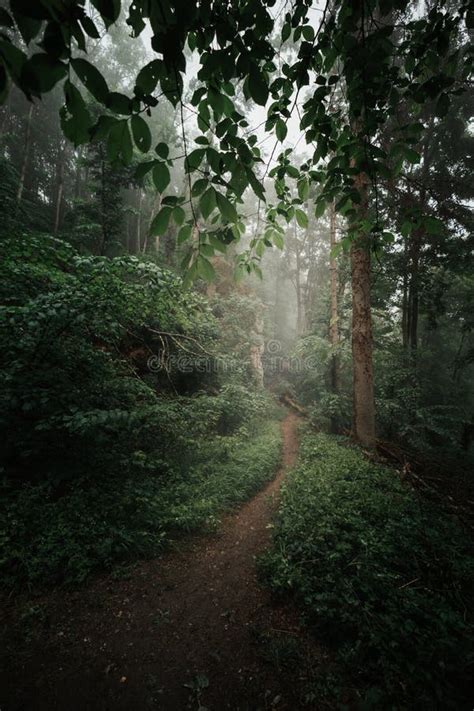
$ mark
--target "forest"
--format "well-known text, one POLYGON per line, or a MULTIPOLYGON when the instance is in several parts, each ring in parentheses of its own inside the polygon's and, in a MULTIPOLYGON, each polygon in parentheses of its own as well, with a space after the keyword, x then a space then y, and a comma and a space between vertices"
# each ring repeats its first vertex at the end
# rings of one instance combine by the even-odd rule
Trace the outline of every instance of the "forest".
POLYGON ((2 711, 225 711, 370 710, 471 711, 474 703, 474 297, 473 64, 474 2, 464 0, 0 0, 0 440, 0 707, 2 711))

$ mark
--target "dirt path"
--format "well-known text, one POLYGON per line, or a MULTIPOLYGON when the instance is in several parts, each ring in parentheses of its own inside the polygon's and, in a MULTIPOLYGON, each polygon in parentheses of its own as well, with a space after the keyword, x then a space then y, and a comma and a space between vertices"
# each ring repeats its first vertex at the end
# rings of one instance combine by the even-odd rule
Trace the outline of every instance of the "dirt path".
POLYGON ((292 688, 278 664, 269 663, 270 658, 278 654, 278 645, 274 648, 272 633, 293 636, 298 635, 298 620, 290 611, 273 603, 267 591, 260 587, 256 577, 255 558, 269 543, 271 517, 276 505, 276 496, 285 470, 294 464, 297 450, 296 416, 289 413, 282 423, 283 445, 282 467, 270 484, 236 513, 225 517, 217 536, 199 538, 185 546, 184 550, 167 554, 156 561, 146 561, 133 571, 133 579, 116 581, 109 577, 98 581, 84 591, 65 594, 56 593, 46 601, 48 631, 32 641, 24 664, 9 672, 9 682, 18 687, 8 695, 16 700, 15 705, 1 704, 2 711, 22 709, 128 711, 155 709, 177 711, 202 707, 210 710, 255 711, 259 709, 295 709, 292 688))

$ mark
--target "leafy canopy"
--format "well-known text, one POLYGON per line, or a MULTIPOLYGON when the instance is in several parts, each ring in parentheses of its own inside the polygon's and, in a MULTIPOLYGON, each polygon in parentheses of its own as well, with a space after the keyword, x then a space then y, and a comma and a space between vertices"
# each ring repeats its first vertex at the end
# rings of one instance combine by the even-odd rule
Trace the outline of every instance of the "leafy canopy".
MULTIPOLYGON (((131 163, 135 144, 140 153, 150 153, 151 135, 145 118, 164 100, 179 108, 184 127, 184 111, 195 113, 200 134, 193 150, 183 133, 188 190, 181 196, 165 196, 151 230, 156 235, 163 234, 172 219, 181 227, 180 239, 192 243, 184 262, 191 276, 213 276, 208 257, 239 237, 245 229, 237 208, 248 186, 264 202, 267 172, 255 133, 236 106, 236 88, 241 89, 246 100, 267 108, 266 131, 276 133, 271 159, 286 136, 288 120, 296 109, 307 143, 315 148, 311 159, 301 166, 292 165, 290 148, 282 151, 269 175, 274 181, 278 202, 267 206, 265 231, 244 267, 249 270, 257 266, 263 246, 281 244, 282 230, 277 218, 305 220, 295 208, 303 203, 311 182, 319 185, 316 214, 321 215, 327 203, 334 201, 351 223, 350 233, 380 231, 377 219, 360 224, 357 207, 362 198, 353 176, 364 172, 373 186, 379 178, 398 174, 405 162, 416 163, 421 159, 416 149, 424 124, 398 122, 391 146, 380 144, 381 129, 403 102, 408 109, 436 99, 438 115, 447 113, 452 95, 462 91, 472 63, 472 52, 460 50, 456 39, 473 24, 474 14, 467 0, 454 5, 442 0, 422 18, 415 11, 417 4, 408 0, 342 0, 319 9, 308 0, 297 0, 282 10, 274 0, 240 2, 181 0, 135 0, 130 4, 115 0, 92 0, 93 11, 89 14, 84 0, 41 0, 33 4, 24 0, 11 0, 10 9, 0 12, 0 99, 6 101, 10 83, 16 84, 32 101, 62 82, 65 102, 60 116, 65 135, 76 145, 99 139, 107 141, 109 159, 131 163), (88 38, 98 40, 125 10, 133 39, 148 29, 155 58, 139 70, 132 96, 111 91, 99 70, 86 58, 88 38), (184 75, 191 59, 199 59, 198 85, 188 104, 184 102, 184 75), (88 92, 103 110, 97 121, 92 117, 87 99, 88 92), (287 179, 298 181, 298 197, 292 197, 287 179), (293 47, 292 60, 285 61, 285 45, 293 47), (183 219, 183 206, 189 207, 183 219)), ((137 170, 140 180, 151 170, 156 189, 163 194, 169 185, 173 159, 165 143, 158 144, 152 158, 137 170)))

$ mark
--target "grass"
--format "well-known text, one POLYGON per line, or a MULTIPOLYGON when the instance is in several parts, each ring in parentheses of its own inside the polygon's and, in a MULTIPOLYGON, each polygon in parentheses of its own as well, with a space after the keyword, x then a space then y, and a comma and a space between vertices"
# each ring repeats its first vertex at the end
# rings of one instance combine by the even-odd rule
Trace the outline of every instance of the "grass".
POLYGON ((4 484, 1 498, 0 523, 0 574, 3 587, 9 589, 22 587, 43 588, 53 585, 82 583, 92 573, 111 569, 120 570, 120 566, 138 558, 154 555, 183 533, 216 525, 221 513, 248 498, 273 476, 280 460, 281 442, 278 422, 273 420, 265 424, 261 421, 252 424, 252 430, 242 427, 233 435, 197 439, 187 467, 165 472, 141 472, 128 476, 78 478, 68 489, 67 493, 60 496, 51 482, 17 488, 4 484))
POLYGON ((368 461, 360 451, 337 438, 305 432, 298 465, 288 476, 283 489, 273 547, 261 561, 262 571, 273 590, 280 594, 293 596, 302 607, 307 624, 317 637, 331 647, 336 663, 337 675, 331 667, 331 684, 325 684, 322 676, 318 681, 326 696, 331 688, 337 698, 357 707, 384 709, 458 709, 469 708, 469 685, 474 657, 474 633, 471 619, 474 565, 468 532, 443 510, 420 498, 409 486, 401 483, 396 472, 368 461))

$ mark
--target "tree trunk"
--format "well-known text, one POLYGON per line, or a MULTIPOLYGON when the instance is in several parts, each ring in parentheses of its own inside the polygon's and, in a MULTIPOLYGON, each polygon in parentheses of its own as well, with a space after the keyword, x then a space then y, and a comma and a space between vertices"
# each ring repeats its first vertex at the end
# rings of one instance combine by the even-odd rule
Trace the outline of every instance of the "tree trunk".
POLYGON ((60 226, 64 187, 64 167, 65 163, 67 146, 66 141, 63 141, 60 147, 56 167, 56 190, 55 203, 54 224, 53 231, 55 235, 58 233, 60 226))
POLYGON ((22 165, 17 193, 17 205, 20 205, 23 195, 26 175, 29 158, 31 138, 31 127, 34 107, 34 103, 31 103, 28 110, 27 119, 25 139, 23 158, 22 165))
POLYGON ((296 240, 295 250, 296 264, 295 285, 296 289, 297 309, 297 336, 301 336, 303 331, 303 308, 302 304, 301 281, 301 273, 300 252, 298 243, 296 240))
MULTIPOLYGON (((376 443, 375 426, 375 410, 373 372, 371 302, 370 296, 371 284, 371 241, 370 234, 365 226, 368 216, 368 177, 364 169, 359 167, 353 181, 353 186, 359 196, 359 201, 355 204, 356 212, 352 226, 353 239, 350 252, 352 293, 352 356, 353 378, 353 418, 352 429, 355 439, 365 447, 374 448, 376 443)), ((364 57, 368 18, 366 14, 367 6, 365 0, 355 0, 351 5, 351 10, 356 16, 359 27, 354 37, 357 46, 354 50, 356 58, 360 61, 359 51, 364 57)), ((366 140, 365 107, 365 95, 361 96, 363 105, 359 106, 360 96, 356 95, 353 107, 350 103, 351 127, 353 135, 361 147, 365 148, 366 140)), ((355 71, 355 78, 359 80, 363 90, 365 79, 365 65, 363 60, 355 71)), ((354 78, 352 64, 344 69, 354 78)), ((351 165, 355 167, 355 160, 351 160, 351 165)))
POLYGON ((102 235, 102 239, 99 252, 100 256, 104 256, 108 240, 108 233, 106 221, 106 197, 105 193, 106 189, 105 184, 105 158, 102 143, 100 149, 100 177, 101 181, 100 200, 100 212, 102 235))
MULTIPOLYGON (((161 206, 161 202, 162 194, 157 192, 152 202, 152 205, 150 213, 150 217, 148 227, 148 232, 151 232, 151 227, 154 217, 159 210, 161 206)), ((156 234, 154 247, 157 254, 159 251, 160 245, 160 236, 156 234)))
POLYGON ((402 294, 402 345, 404 350, 407 350, 409 338, 408 333, 408 271, 409 267, 408 260, 408 251, 407 236, 404 240, 403 287, 402 294))
POLYGON ((82 147, 80 147, 76 150, 75 161, 75 165, 74 188, 74 199, 77 200, 82 197, 82 167, 81 163, 83 155, 82 147))
POLYGON ((139 190, 138 201, 137 217, 136 224, 136 253, 140 254, 142 250, 141 239, 141 229, 142 213, 142 209, 143 195, 142 190, 139 190))
MULTIPOLYGON (((340 373, 339 366, 339 358, 337 352, 337 348, 339 344, 338 303, 338 277, 337 262, 334 253, 334 249, 336 245, 336 215, 334 203, 332 203, 330 209, 330 313, 329 338, 332 350, 330 370, 331 393, 338 394, 340 387, 339 377, 340 373)), ((331 429, 334 434, 338 429, 338 423, 336 417, 331 417, 331 429)))
POLYGON ((421 247, 423 236, 423 230, 420 228, 413 231, 411 242, 411 257, 410 282, 408 300, 409 309, 407 329, 408 335, 408 341, 412 357, 416 359, 416 355, 418 344, 418 326, 419 304, 419 267, 421 247))
MULTIPOLYGON (((359 232, 351 247, 352 303, 352 349, 353 371, 353 433, 357 441, 367 447, 374 447, 376 439, 375 434, 375 411, 373 377, 371 302, 370 297, 371 266, 370 247, 369 237, 363 232, 359 232)), ((362 200, 358 208, 358 220, 366 219, 368 203, 367 180, 365 175, 358 175, 354 182, 362 200)))

